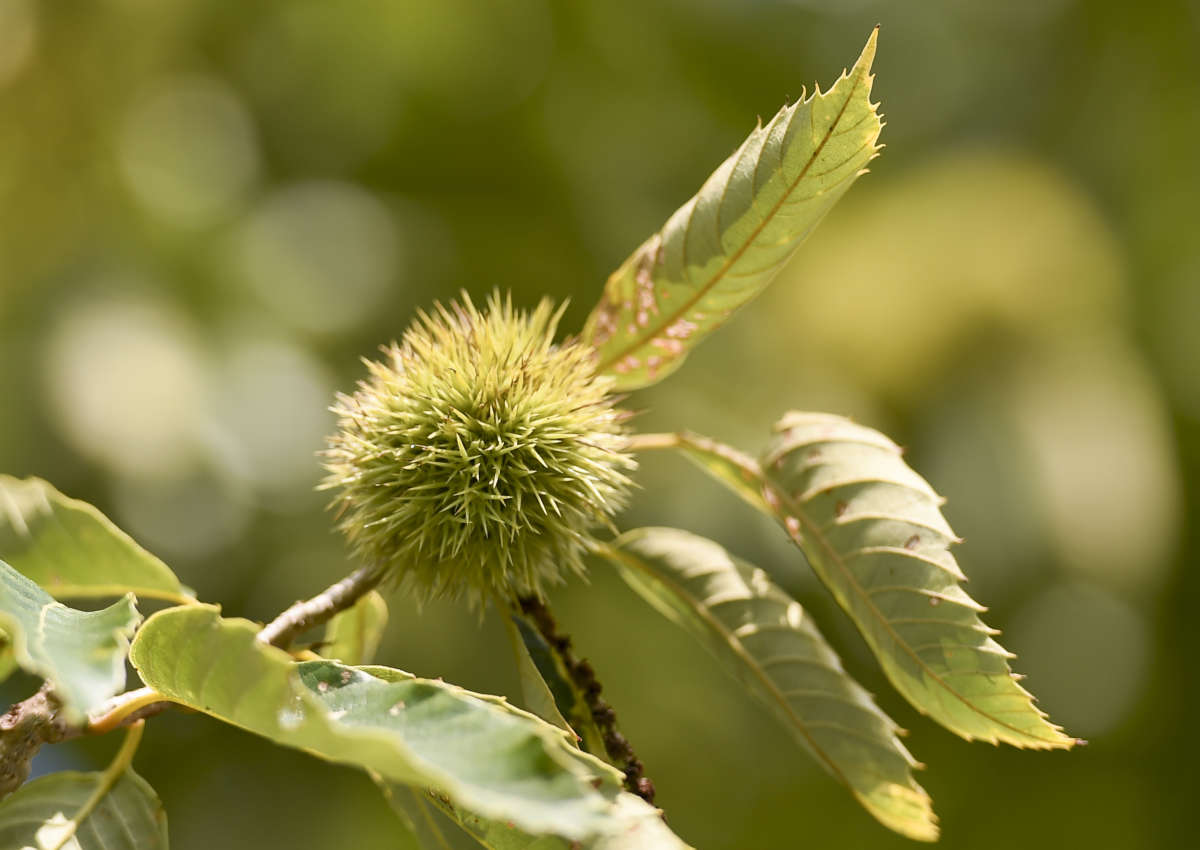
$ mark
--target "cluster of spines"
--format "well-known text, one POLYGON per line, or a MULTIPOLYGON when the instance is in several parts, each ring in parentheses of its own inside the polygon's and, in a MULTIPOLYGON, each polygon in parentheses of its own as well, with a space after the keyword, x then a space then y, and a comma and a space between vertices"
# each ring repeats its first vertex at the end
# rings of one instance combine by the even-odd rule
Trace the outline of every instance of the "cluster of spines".
POLYGON ((422 596, 465 594, 476 604, 490 595, 537 594, 569 572, 579 572, 594 528, 604 525, 625 500, 632 462, 622 450, 624 413, 613 406, 609 379, 595 376, 592 349, 570 341, 558 345, 553 339, 561 313, 547 299, 527 315, 514 309, 510 299, 493 295, 482 312, 468 299, 421 314, 400 342, 385 348, 382 362, 368 362, 369 376, 352 396, 340 396, 335 407, 341 424, 328 449, 326 487, 336 488, 340 524, 360 554, 411 585, 422 596))

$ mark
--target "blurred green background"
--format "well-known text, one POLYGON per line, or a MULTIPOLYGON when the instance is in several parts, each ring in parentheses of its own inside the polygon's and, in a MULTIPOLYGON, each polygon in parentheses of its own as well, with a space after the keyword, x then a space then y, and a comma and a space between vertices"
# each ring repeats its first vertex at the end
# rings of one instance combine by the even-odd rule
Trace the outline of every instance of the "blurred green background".
MULTIPOLYGON (((609 272, 684 200, 762 117, 854 61, 873 24, 882 23, 875 92, 888 119, 885 152, 771 288, 664 384, 630 399, 645 430, 691 427, 757 451, 785 408, 838 411, 889 432, 947 498, 947 516, 967 542, 956 553, 1044 709, 1091 746, 1071 753, 1026 753, 963 742, 915 715, 884 683, 859 640, 778 533, 675 457, 645 457, 641 492, 622 524, 674 524, 715 538, 750 560, 780 564, 853 670, 910 733, 950 848, 1195 847, 1200 575, 1195 568, 1200 511, 1200 242, 1197 238, 1200 2, 772 0, 299 0, 247 3, 182 0, 0 0, 0 471, 47 478, 68 494, 93 501, 228 614, 262 619, 341 576, 350 566, 315 486, 332 397, 363 374, 358 359, 401 333, 415 309, 464 288, 479 296, 498 286, 530 306, 542 292, 572 299, 565 327, 579 327, 609 272)), ((676 831, 703 850, 909 846, 879 827, 703 654, 598 565, 590 582, 562 588, 553 603, 583 654, 592 657, 676 831)), ((167 803, 174 848, 396 847, 392 817, 366 780, 195 716, 167 715, 152 722, 136 764, 167 803)), ((395 598, 383 662, 485 691, 517 694, 509 651, 494 616, 483 623, 452 605, 415 606, 395 598)), ((115 740, 47 748, 37 770, 104 764, 115 740)))

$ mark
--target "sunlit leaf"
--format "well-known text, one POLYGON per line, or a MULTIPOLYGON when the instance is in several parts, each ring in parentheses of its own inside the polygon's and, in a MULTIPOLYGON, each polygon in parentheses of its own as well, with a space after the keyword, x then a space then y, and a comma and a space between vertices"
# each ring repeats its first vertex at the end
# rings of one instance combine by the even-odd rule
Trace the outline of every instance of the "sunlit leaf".
POLYGON ((676 369, 693 346, 764 289, 821 219, 876 156, 882 122, 870 97, 876 38, 874 31, 856 64, 824 94, 817 87, 810 96, 782 109, 767 125, 756 128, 738 150, 717 169, 694 198, 682 207, 608 279, 603 297, 589 318, 582 337, 598 350, 598 371, 614 376, 617 389, 628 390, 650 385, 676 369))
POLYGON ((656 608, 699 638, 743 684, 778 716, 793 736, 885 826, 918 840, 935 840, 938 832, 928 796, 911 775, 916 762, 897 738, 897 727, 850 676, 803 609, 759 569, 734 557, 713 541, 673 528, 644 528, 625 533, 604 553, 617 565, 626 581, 656 608))
POLYGON ((1010 670, 1010 654, 994 640, 995 632, 978 617, 984 609, 959 584, 965 579, 948 547, 958 541, 940 511, 941 497, 902 460, 900 449, 883 434, 834 415, 792 412, 781 420, 761 466, 767 479, 765 498, 815 571, 860 630, 891 682, 916 708, 963 737, 1032 748, 1070 748, 1075 741, 1047 720, 1010 670))
POLYGON ((105 773, 60 772, 45 776, 23 786, 0 804, 0 847, 27 850, 147 850, 166 850, 168 843, 166 815, 154 790, 138 775, 127 769, 110 788, 105 773), (75 832, 68 839, 67 832, 73 828, 75 832))
POLYGON ((320 654, 350 664, 365 664, 371 662, 382 639, 388 620, 388 606, 382 595, 375 591, 370 591, 359 599, 352 607, 335 615, 326 625, 325 638, 320 654))
POLYGON ((131 594, 101 611, 88 612, 72 609, 55 600, 30 580, 0 560, 0 625, 11 640, 15 661, 21 668, 50 682, 67 718, 76 721, 123 688, 125 680, 125 656, 130 636, 140 619, 131 594))
POLYGON ((612 818, 621 774, 572 746, 566 733, 496 697, 475 694, 439 681, 423 680, 386 667, 350 667, 325 660, 295 664, 286 654, 255 641, 256 627, 247 621, 220 618, 215 607, 190 605, 158 612, 140 629, 131 650, 131 660, 145 682, 167 698, 273 740, 333 761, 366 768, 389 780, 436 790, 454 805, 483 817, 505 821, 533 834, 549 833, 576 840, 608 834, 621 825, 612 818))
POLYGON ((0 474, 0 557, 57 598, 118 596, 130 592, 140 597, 164 599, 176 602, 190 601, 191 595, 166 565, 141 547, 90 504, 66 497, 46 482, 36 478, 20 479, 0 474))

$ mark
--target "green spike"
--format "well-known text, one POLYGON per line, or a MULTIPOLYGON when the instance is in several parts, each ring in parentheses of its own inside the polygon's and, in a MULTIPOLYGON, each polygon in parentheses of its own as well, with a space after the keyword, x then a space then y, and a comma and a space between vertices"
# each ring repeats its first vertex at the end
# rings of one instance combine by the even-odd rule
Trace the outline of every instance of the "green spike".
POLYGON ((340 424, 324 455, 328 474, 322 487, 334 490, 339 525, 363 560, 383 564, 421 596, 464 595, 476 606, 492 594, 538 593, 573 572, 580 572, 593 527, 611 525, 610 518, 627 500, 633 461, 624 451, 623 423, 629 418, 614 408, 610 379, 594 375, 592 351, 571 340, 557 346, 553 340, 563 309, 546 299, 527 314, 514 309, 511 297, 492 292, 481 311, 468 297, 421 312, 401 340, 383 349, 383 359, 367 363, 367 376, 352 395, 339 394, 334 405, 340 424))

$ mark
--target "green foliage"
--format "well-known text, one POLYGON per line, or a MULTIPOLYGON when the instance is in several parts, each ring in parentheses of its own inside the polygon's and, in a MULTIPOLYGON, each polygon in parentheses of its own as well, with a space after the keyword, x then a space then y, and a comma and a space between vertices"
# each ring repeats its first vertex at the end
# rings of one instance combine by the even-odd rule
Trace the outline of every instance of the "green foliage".
POLYGON ((584 695, 573 681, 560 654, 551 646, 530 620, 519 612, 509 612, 511 627, 516 631, 514 638, 523 693, 530 708, 543 717, 563 726, 577 736, 580 747, 590 753, 603 757, 605 752, 602 737, 584 695))
POLYGON ((353 665, 367 664, 372 661, 382 639, 388 620, 388 610, 386 600, 376 591, 371 591, 363 596, 351 607, 333 617, 326 626, 324 641, 320 653, 329 658, 353 665))
POLYGON ((1011 655, 994 640, 996 631, 985 626, 977 615, 984 610, 960 587, 964 577, 948 547, 958 541, 939 510, 943 500, 902 460, 900 448, 880 433, 835 415, 791 412, 782 418, 761 464, 746 455, 696 435, 680 435, 672 445, 752 505, 778 521, 861 632, 893 685, 918 709, 962 737, 1037 749, 1069 748, 1077 742, 1048 721, 1008 666, 1011 655))
POLYGON ((436 808, 488 850, 689 850, 688 846, 670 831, 656 810, 634 795, 622 791, 614 801, 613 817, 617 827, 609 832, 580 842, 567 840, 557 836, 531 835, 516 828, 509 822, 484 819, 455 807, 436 795, 422 794, 412 789, 381 783, 385 799, 423 847, 442 848, 447 846, 437 822, 430 814, 430 808, 436 808))
POLYGON ((192 596, 165 564, 140 546, 92 505, 65 496, 46 482, 36 478, 20 479, 0 474, 0 557, 57 598, 119 596, 128 593, 144 598, 163 599, 177 603, 186 601, 192 596))
MULTIPOLYGON (((699 639, 811 755, 883 825, 916 841, 937 839, 936 817, 896 725, 850 675, 804 610, 770 575, 704 538, 672 528, 638 529, 605 543, 595 538, 628 499, 633 450, 677 449, 762 513, 778 521, 861 633, 892 684, 917 708, 964 738, 1036 748, 1068 748, 1075 743, 1037 709, 965 590, 939 497, 881 433, 829 414, 787 414, 762 460, 694 434, 631 435, 614 391, 643 388, 677 369, 694 345, 760 292, 879 151, 880 117, 870 99, 875 32, 856 63, 824 94, 818 89, 758 128, 689 201, 611 277, 581 336, 555 342, 561 312, 547 300, 527 314, 496 294, 481 311, 467 298, 423 314, 351 395, 338 397, 339 432, 328 443, 326 488, 334 489, 339 524, 365 565, 327 591, 292 608, 266 629, 196 601, 170 570, 90 506, 67 498, 40 480, 0 477, 0 557, 0 619, 0 676, 14 663, 45 679, 62 705, 60 719, 22 703, 16 733, 102 733, 134 723, 112 766, 101 774, 58 774, 31 783, 0 805, 0 841, 36 848, 165 848, 165 821, 155 793, 129 769, 142 729, 139 713, 174 703, 328 761, 366 771, 400 815, 408 845, 448 846, 437 825, 455 825, 489 850, 688 850, 649 801, 654 793, 587 664, 573 659, 543 604, 546 588, 583 569, 584 554, 602 554, 651 605, 699 639), (463 595, 476 609, 493 600, 505 616, 529 713, 506 701, 383 666, 370 666, 388 620, 387 602, 373 588, 386 577, 420 598, 463 595), (100 612, 75 611, 50 595, 124 598, 100 612), (284 650, 302 630, 325 623, 324 638, 293 655, 284 650), (141 624, 133 600, 138 595, 175 604, 141 624), (126 653, 147 687, 121 695, 126 653)), ((41 742, 14 738, 24 759, 41 742)))
POLYGON ((938 832, 928 796, 910 773, 917 763, 898 739, 898 727, 875 704, 868 693, 845 672, 840 661, 802 608, 759 569, 728 554, 722 547, 696 535, 670 528, 644 528, 624 533, 606 552, 629 584, 653 606, 698 637, 754 695, 765 703, 783 722, 801 744, 883 824, 917 840, 935 840, 938 832))
POLYGON ((796 249, 877 154, 882 122, 870 97, 877 32, 872 34, 856 64, 824 94, 818 88, 808 97, 782 109, 765 127, 757 127, 740 148, 716 170, 693 199, 683 206, 608 279, 604 297, 588 319, 583 338, 597 349, 600 372, 615 376, 617 389, 628 390, 651 385, 679 367, 690 348, 766 287, 796 249))
POLYGON ((130 636, 140 619, 131 594, 101 611, 88 612, 72 609, 55 600, 35 584, 0 560, 0 623, 11 641, 14 659, 22 669, 44 678, 51 684, 66 716, 74 722, 123 688, 125 680, 125 658, 130 636))
POLYGON ((106 772, 84 773, 65 771, 45 776, 27 784, 0 804, 0 847, 35 850, 165 850, 168 846, 166 815, 156 793, 141 777, 127 770, 113 783, 106 772))
POLYGON ((656 810, 634 795, 622 792, 614 801, 612 818, 618 826, 605 834, 595 836, 580 843, 570 842, 555 836, 536 836, 523 833, 506 821, 484 820, 457 810, 447 810, 447 814, 482 845, 489 850, 690 850, 687 845, 671 832, 656 810))
POLYGON ((960 587, 964 578, 948 547, 958 541, 939 510, 942 499, 902 460, 900 448, 880 433, 831 414, 788 413, 776 426, 776 435, 764 458, 768 502, 807 560, 862 633, 893 685, 917 708, 962 737, 1034 748, 1070 748, 1075 741, 1049 722, 1014 677, 1007 661, 1012 656, 992 638, 997 633, 983 624, 978 615, 984 609, 960 587))
POLYGON ((363 559, 405 580, 420 596, 465 595, 477 606, 488 598, 540 593, 569 574, 583 572, 582 556, 594 527, 604 524, 623 503, 630 483, 624 472, 634 464, 622 451, 621 418, 608 395, 611 381, 593 376, 590 349, 576 344, 555 345, 553 339, 560 314, 545 300, 528 316, 515 311, 510 301, 493 294, 484 313, 467 298, 425 315, 386 351, 386 363, 369 363, 370 376, 353 396, 339 399, 340 429, 329 445, 327 486, 335 489, 340 525, 363 559))
POLYGON ((283 653, 255 642, 256 627, 247 621, 222 619, 211 605, 166 610, 151 617, 138 633, 129 657, 144 681, 166 698, 288 746, 295 747, 333 761, 367 769, 388 780, 434 789, 453 805, 483 817, 505 820, 524 830, 580 840, 612 831, 618 774, 599 761, 572 747, 565 732, 507 704, 503 699, 478 695, 438 681, 420 679, 383 667, 354 668, 328 661, 294 663, 283 653), (180 657, 179 646, 189 647, 186 656, 180 657))

